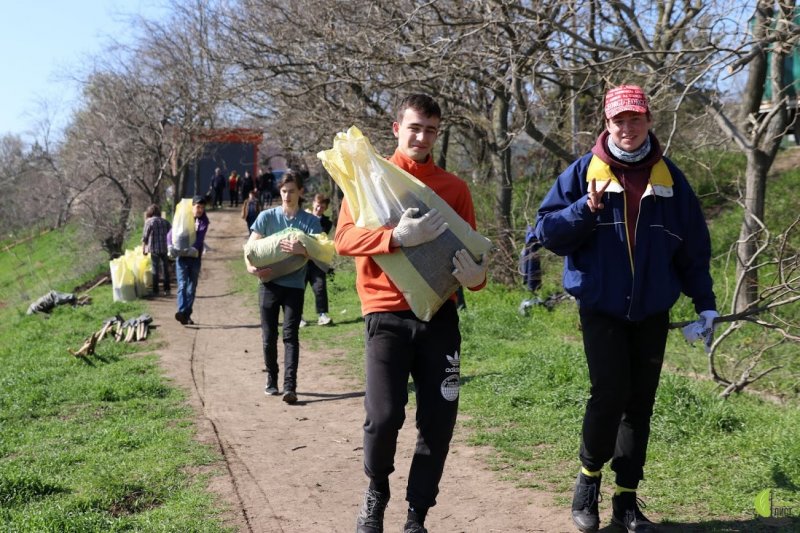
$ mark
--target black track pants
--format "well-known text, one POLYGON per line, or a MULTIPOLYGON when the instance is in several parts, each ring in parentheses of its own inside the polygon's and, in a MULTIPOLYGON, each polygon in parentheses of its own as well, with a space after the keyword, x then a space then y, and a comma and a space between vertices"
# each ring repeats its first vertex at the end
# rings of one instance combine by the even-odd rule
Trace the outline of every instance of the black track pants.
POLYGON ((584 417, 580 457, 583 466, 592 471, 600 470, 605 462, 611 460, 611 468, 616 474, 616 483, 623 487, 635 489, 642 478, 650 432, 650 421, 663 362, 668 326, 668 312, 659 313, 638 322, 632 322, 597 313, 582 310, 580 314, 585 352, 589 371, 591 390, 584 417))
POLYGON ((373 313, 366 315, 366 383, 364 437, 364 458, 366 475, 377 485, 388 484, 388 477, 394 470, 394 459, 398 434, 405 418, 405 407, 408 400, 408 375, 413 378, 417 404, 416 425, 418 432, 416 447, 410 470, 406 498, 415 507, 426 508, 434 506, 457 415, 460 371, 460 336, 457 311, 453 302, 448 300, 429 323, 418 320, 410 311, 373 313))

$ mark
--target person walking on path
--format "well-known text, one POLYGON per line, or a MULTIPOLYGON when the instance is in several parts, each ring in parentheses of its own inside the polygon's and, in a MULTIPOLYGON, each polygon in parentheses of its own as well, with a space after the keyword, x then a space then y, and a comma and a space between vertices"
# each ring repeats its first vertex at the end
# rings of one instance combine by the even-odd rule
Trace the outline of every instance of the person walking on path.
POLYGON ((223 207, 223 198, 225 186, 227 181, 220 167, 215 169, 215 173, 211 180, 211 189, 213 193, 213 202, 212 206, 215 210, 218 207, 223 207))
POLYGON ((245 199, 242 206, 242 217, 246 222, 248 234, 252 233, 251 227, 261 210, 261 205, 258 196, 258 191, 255 189, 251 189, 248 194, 248 198, 245 199))
MULTIPOLYGON (((297 400, 297 376, 299 360, 299 326, 303 311, 306 267, 267 282, 271 271, 268 267, 259 269, 247 262, 247 271, 259 278, 259 301, 262 335, 262 346, 267 375, 265 395, 279 395, 278 385, 279 369, 277 358, 278 319, 282 308, 284 316, 283 329, 284 359, 283 401, 293 405, 297 400)), ((287 172, 282 177, 278 185, 282 202, 280 206, 262 211, 251 226, 250 241, 264 238, 288 228, 296 228, 308 234, 317 234, 322 232, 318 217, 301 209, 302 184, 297 176, 287 172)), ((309 256, 301 241, 285 239, 280 242, 280 250, 291 254, 309 256)))
MULTIPOLYGON (((306 283, 310 284, 315 297, 315 305, 318 316, 317 324, 320 326, 327 326, 332 325, 332 320, 328 314, 329 310, 327 288, 327 273, 313 262, 309 262, 307 266, 306 283)), ((311 213, 318 218, 323 232, 327 234, 331 231, 333 225, 331 219, 324 214, 330 203, 329 198, 323 194, 316 193, 313 200, 311 213)), ((300 326, 304 327, 306 324, 305 320, 301 320, 300 326)))
POLYGON ((229 206, 232 207, 238 207, 239 203, 239 189, 240 179, 236 170, 233 170, 228 178, 229 206))
MULTIPOLYGON (((205 237, 209 226, 209 220, 205 210, 206 200, 204 196, 194 196, 192 204, 196 234, 195 242, 191 246, 189 252, 176 258, 176 276, 178 285, 177 300, 177 311, 174 318, 183 325, 195 324, 192 319, 193 307, 201 265, 205 237)), ((171 234, 169 240, 171 243, 171 234)))
POLYGON ((144 253, 151 255, 151 268, 153 279, 152 296, 158 296, 159 278, 163 279, 164 296, 170 296, 170 274, 168 254, 167 235, 171 228, 170 222, 161 217, 161 211, 158 205, 152 203, 147 209, 145 215, 146 219, 143 230, 142 240, 144 253))
MULTIPOLYGON (((434 506, 457 416, 459 394, 444 394, 444 384, 459 376, 461 341, 455 297, 447 301, 427 323, 416 318, 402 294, 373 259, 375 255, 397 253, 399 248, 416 246, 433 240, 448 228, 438 211, 415 219, 406 212, 396 227, 372 230, 356 226, 346 199, 342 205, 335 237, 335 246, 338 254, 355 257, 357 276, 356 286, 365 320, 366 342, 365 357, 366 377, 364 437, 364 467, 369 483, 356 523, 357 533, 379 533, 383 531, 383 516, 390 497, 389 475, 393 472, 398 433, 404 422, 409 374, 413 378, 417 403, 416 416, 418 439, 409 474, 406 498, 409 505, 403 533, 425 533, 424 522, 429 509, 434 506)), ((400 103, 392 130, 399 143, 390 161, 410 173, 434 191, 475 229, 474 204, 467 184, 434 164, 431 152, 438 135, 441 118, 440 106, 429 95, 412 94, 400 103)), ((486 260, 477 265, 465 250, 460 250, 453 259, 454 275, 462 285, 474 290, 480 290, 486 283, 486 260)))
POLYGON ((625 85, 609 90, 604 99, 605 131, 599 136, 591 152, 578 159, 559 176, 538 209, 535 234, 544 247, 565 258, 563 281, 565 290, 577 299, 590 384, 590 397, 585 408, 579 456, 581 465, 575 485, 572 506, 573 522, 582 533, 599 530, 598 502, 602 467, 609 461, 617 479, 612 503, 612 522, 632 532, 655 531, 655 525, 642 514, 636 492, 643 475, 650 432, 650 421, 663 362, 669 322, 669 311, 682 292, 690 297, 708 333, 707 340, 713 336, 716 303, 710 271, 711 240, 698 199, 681 170, 663 154, 657 138, 650 131, 653 121, 646 95, 639 86, 625 85))

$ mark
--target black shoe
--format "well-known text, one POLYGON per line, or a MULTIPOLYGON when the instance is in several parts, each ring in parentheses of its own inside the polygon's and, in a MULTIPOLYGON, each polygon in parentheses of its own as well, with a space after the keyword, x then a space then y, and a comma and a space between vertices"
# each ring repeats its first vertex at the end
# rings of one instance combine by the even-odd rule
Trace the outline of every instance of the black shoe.
POLYGON ((280 394, 279 390, 276 384, 277 382, 277 376, 269 375, 265 386, 265 395, 276 396, 280 394))
POLYGON ((188 325, 193 325, 195 324, 191 318, 187 318, 185 324, 188 325))
POLYGON ((423 527, 420 523, 415 520, 407 520, 404 526, 403 533, 428 533, 426 528, 423 527))
POLYGON ((584 533, 596 532, 599 528, 600 519, 599 518, 598 503, 600 500, 600 490, 601 476, 587 476, 579 472, 575 485, 572 507, 572 518, 574 523, 578 530, 584 533))
POLYGON ((612 497, 612 506, 613 510, 612 519, 612 523, 617 525, 625 529, 630 533, 653 533, 658 531, 657 526, 644 516, 639 507, 645 508, 644 502, 637 498, 635 492, 624 492, 612 497))
POLYGON ((358 515, 356 525, 356 533, 383 533, 383 523, 384 513, 389 500, 389 495, 368 488, 365 493, 364 501, 358 515))
POLYGON ((295 391, 293 390, 285 390, 282 400, 288 404, 293 404, 297 402, 297 395, 295 391))
POLYGON ((187 325, 188 319, 185 314, 179 311, 180 312, 176 312, 175 317, 175 319, 183 325, 187 325))

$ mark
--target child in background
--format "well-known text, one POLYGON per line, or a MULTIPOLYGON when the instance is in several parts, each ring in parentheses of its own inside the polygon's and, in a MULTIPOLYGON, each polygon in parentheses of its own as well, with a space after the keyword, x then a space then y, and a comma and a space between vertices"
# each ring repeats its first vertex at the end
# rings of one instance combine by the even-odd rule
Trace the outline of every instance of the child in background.
MULTIPOLYGON (((311 285, 315 298, 316 310, 318 314, 318 318, 317 325, 324 326, 332 325, 332 320, 328 315, 328 302, 326 273, 321 269, 312 261, 307 264, 306 279, 306 283, 311 285)), ((324 214, 330 203, 329 197, 319 193, 314 196, 311 213, 320 220, 320 224, 324 233, 328 234, 332 228, 332 221, 324 214)), ((308 323, 301 319, 300 326, 305 327, 308 323)))
POLYGON ((259 200, 259 191, 255 189, 251 189, 248 193, 248 197, 244 201, 242 207, 242 218, 246 221, 248 232, 252 232, 251 227, 261 210, 261 204, 259 200))

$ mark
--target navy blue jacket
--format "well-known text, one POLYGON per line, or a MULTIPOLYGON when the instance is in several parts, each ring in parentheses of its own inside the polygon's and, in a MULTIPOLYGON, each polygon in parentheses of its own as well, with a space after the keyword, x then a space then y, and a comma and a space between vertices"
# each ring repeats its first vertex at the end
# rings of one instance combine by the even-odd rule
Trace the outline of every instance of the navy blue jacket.
MULTIPOLYGON (((612 183, 603 196, 604 209, 592 213, 587 205, 587 172, 594 157, 590 152, 573 163, 561 174, 544 199, 538 211, 535 234, 544 247, 565 258, 563 284, 566 291, 577 299, 581 308, 598 311, 635 322, 671 308, 682 292, 692 299, 697 312, 717 309, 709 269, 711 248, 709 233, 697 198, 682 172, 664 156, 659 186, 651 175, 650 184, 641 200, 633 258, 627 241, 624 190, 611 174, 609 167, 598 158, 594 161, 592 173, 596 175, 597 164, 604 166, 612 183)), ((603 185, 598 178, 598 190, 603 185)))

